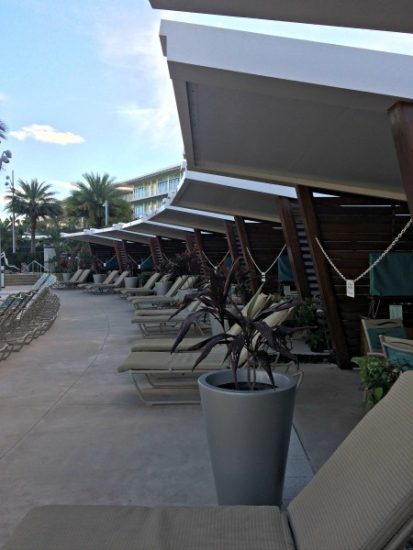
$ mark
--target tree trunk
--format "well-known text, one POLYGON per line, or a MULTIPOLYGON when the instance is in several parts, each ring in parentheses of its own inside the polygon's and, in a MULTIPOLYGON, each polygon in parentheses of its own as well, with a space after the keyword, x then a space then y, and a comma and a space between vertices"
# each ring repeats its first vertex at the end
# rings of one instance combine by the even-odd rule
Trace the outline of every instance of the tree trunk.
POLYGON ((36 220, 32 220, 30 225, 31 239, 31 250, 30 248, 31 254, 33 254, 34 256, 36 249, 36 220))

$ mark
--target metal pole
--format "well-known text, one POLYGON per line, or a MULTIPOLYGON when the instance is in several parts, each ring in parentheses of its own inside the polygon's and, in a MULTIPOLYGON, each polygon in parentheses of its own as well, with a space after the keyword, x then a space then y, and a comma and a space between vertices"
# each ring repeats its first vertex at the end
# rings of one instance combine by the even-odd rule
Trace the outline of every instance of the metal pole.
POLYGON ((15 196, 14 177, 14 170, 12 170, 12 176, 11 181, 12 189, 12 251, 14 255, 16 252, 16 244, 15 225, 15 221, 14 200, 15 196))
POLYGON ((105 209, 105 227, 107 227, 109 223, 109 205, 108 200, 105 200, 103 204, 103 205, 105 209))
POLYGON ((4 281, 2 267, 2 258, 1 241, 1 227, 0 230, 0 288, 3 288, 4 286, 4 281))

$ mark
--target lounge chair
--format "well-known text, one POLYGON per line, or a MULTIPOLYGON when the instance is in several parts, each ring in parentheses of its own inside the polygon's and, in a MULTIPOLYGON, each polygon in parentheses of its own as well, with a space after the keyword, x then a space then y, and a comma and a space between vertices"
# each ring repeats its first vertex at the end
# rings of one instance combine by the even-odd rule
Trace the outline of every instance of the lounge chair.
POLYGON ((129 276, 129 271, 126 270, 119 274, 115 281, 110 283, 106 283, 97 284, 88 290, 93 293, 103 293, 114 292, 114 290, 121 287, 124 283, 125 278, 129 276))
MULTIPOLYGON (((131 298, 127 298, 134 306, 137 310, 141 307, 162 306, 173 304, 178 302, 178 290, 186 283, 190 276, 179 276, 164 296, 140 296, 131 298)), ((196 281, 196 277, 193 275, 191 280, 196 281)))
MULTIPOLYGON (((172 317, 176 310, 166 309, 146 310, 139 310, 137 314, 131 319, 131 322, 137 324, 143 333, 143 334, 147 335, 154 332, 162 332, 167 329, 172 329, 177 330, 190 313, 194 312, 200 305, 200 301, 194 301, 183 310, 172 317), (141 312, 146 312, 142 315, 138 314, 141 312)), ((195 325, 199 330, 201 334, 205 334, 199 322, 195 325)))
MULTIPOLYGON (((193 367, 201 352, 189 352, 182 341, 177 354, 170 354, 170 340, 166 351, 132 351, 122 365, 118 367, 118 373, 130 372, 138 393, 142 401, 147 405, 172 404, 192 404, 199 403, 199 400, 188 399, 171 401, 148 399, 145 395, 140 385, 139 375, 144 375, 151 386, 155 388, 171 388, 183 390, 194 390, 194 381, 201 373, 226 368, 226 350, 224 345, 221 349, 215 349, 199 364, 194 372, 193 367), (158 380, 161 376, 162 381, 158 380)), ((291 308, 272 313, 263 320, 272 328, 283 323, 295 308, 291 308)), ((240 365, 247 361, 247 355, 245 349, 241 352, 240 365)), ((192 345, 203 339, 195 339, 192 345)), ((274 357, 275 361, 279 357, 274 357)))
POLYGON ((118 270, 113 270, 108 272, 106 277, 103 281, 102 283, 86 283, 80 284, 79 283, 78 288, 82 288, 84 291, 88 291, 92 289, 92 288, 101 284, 109 284, 113 282, 119 274, 118 270))
POLYGON ((368 354, 382 355, 383 353, 379 335, 394 336, 392 337, 404 338, 406 335, 402 320, 382 319, 363 319, 362 317, 361 322, 365 340, 365 352, 368 354))
POLYGON ((407 369, 413 369, 413 340, 393 337, 382 335, 380 337, 383 353, 387 360, 393 363, 399 364, 407 369))
POLYGON ((67 284, 66 282, 67 288, 76 288, 81 284, 87 281, 88 277, 89 277, 92 270, 88 268, 84 269, 77 280, 78 281, 70 282, 70 280, 67 284))
POLYGON ((117 289, 117 293, 118 292, 126 297, 130 295, 136 295, 134 296, 141 295, 149 295, 154 293, 155 284, 161 277, 160 273, 154 272, 142 287, 117 289))
POLYGON ((388 394, 364 417, 312 479, 284 511, 277 507, 259 506, 170 507, 55 505, 36 508, 29 512, 16 529, 2 550, 71 550, 77 548, 87 550, 194 550, 209 550, 213 548, 240 550, 401 550, 413 532, 413 399, 413 371, 401 375, 388 394))
MULTIPOLYGON (((175 338, 144 338, 133 344, 131 350, 132 352, 145 351, 171 351, 175 338)), ((186 337, 180 344, 178 350, 180 351, 187 350, 194 345, 205 338, 186 337)), ((261 293, 256 299, 252 314, 258 313, 265 305, 268 299, 267 295, 261 293)), ((144 333, 149 316, 145 315, 140 316, 136 315, 132 320, 133 323, 138 323, 142 329, 144 333)), ((228 333, 234 336, 239 333, 240 328, 239 325, 235 324, 228 330, 228 333)), ((243 315, 246 314, 251 303, 251 300, 242 310, 243 315)), ((186 310, 184 315, 180 317, 185 319, 188 312, 186 310)), ((253 299, 255 300, 255 295, 253 299)))
POLYGON ((56 283, 54 288, 59 289, 66 289, 70 286, 77 282, 85 270, 83 269, 78 269, 72 276, 69 280, 70 281, 61 281, 57 283, 56 283))

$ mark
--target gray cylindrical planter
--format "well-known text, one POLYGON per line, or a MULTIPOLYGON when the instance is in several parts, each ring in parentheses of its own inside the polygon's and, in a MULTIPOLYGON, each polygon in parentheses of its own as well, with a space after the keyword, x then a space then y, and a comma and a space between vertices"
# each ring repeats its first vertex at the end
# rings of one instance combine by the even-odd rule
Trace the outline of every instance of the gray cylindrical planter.
MULTIPOLYGON (((219 384, 232 382, 232 370, 223 370, 202 375, 198 380, 206 425, 210 454, 219 505, 281 505, 295 398, 296 378, 284 374, 274 374, 275 384, 279 387, 258 391, 236 391, 219 388, 219 384)), ((238 370, 238 381, 246 380, 246 369, 238 370)), ((264 382, 268 380, 264 372, 257 372, 258 380, 264 382)))
POLYGON ((156 282, 155 285, 155 293, 158 295, 165 295, 169 289, 172 285, 172 282, 170 281, 163 281, 159 282, 156 282))
POLYGON ((103 283, 104 279, 105 281, 106 275, 104 274, 94 274, 93 277, 94 283, 99 284, 103 283))
POLYGON ((70 279, 72 275, 71 273, 62 273, 62 278, 63 282, 68 282, 70 279))
POLYGON ((136 288, 138 285, 138 277, 136 276, 130 276, 132 277, 127 277, 124 279, 125 287, 126 288, 136 288))

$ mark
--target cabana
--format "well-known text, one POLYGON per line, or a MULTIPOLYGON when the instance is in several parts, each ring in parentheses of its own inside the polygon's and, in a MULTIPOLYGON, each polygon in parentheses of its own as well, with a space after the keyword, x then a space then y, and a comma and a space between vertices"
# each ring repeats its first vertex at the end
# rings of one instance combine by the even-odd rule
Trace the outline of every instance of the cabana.
MULTIPOLYGON (((320 289, 326 303, 339 363, 343 366, 350 365, 352 350, 357 349, 357 333, 349 338, 360 315, 367 313, 355 302, 347 306, 347 313, 343 317, 342 298, 334 283, 335 271, 327 262, 317 242, 324 238, 313 193, 319 191, 337 195, 346 208, 357 208, 357 195, 389 199, 384 203, 372 198, 372 206, 390 207, 406 215, 403 205, 406 201, 413 212, 413 196, 410 183, 413 176, 413 162, 409 155, 413 138, 412 109, 413 91, 410 80, 413 58, 401 55, 264 35, 164 21, 161 28, 161 41, 173 81, 189 170, 193 170, 296 187, 303 222, 320 289)), ((391 231, 385 230, 381 244, 390 244, 397 236, 397 222, 391 231)), ((348 235, 346 250, 359 249, 353 235, 348 235)), ((371 212, 367 231, 381 220, 371 212)), ((353 223, 355 218, 347 219, 340 217, 341 224, 353 223)), ((365 226, 359 223, 357 232, 365 226)), ((361 235, 363 242, 369 238, 361 235)), ((366 207, 365 200, 359 200, 366 207)))

